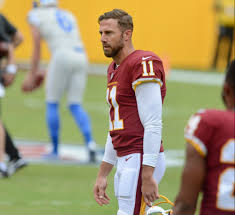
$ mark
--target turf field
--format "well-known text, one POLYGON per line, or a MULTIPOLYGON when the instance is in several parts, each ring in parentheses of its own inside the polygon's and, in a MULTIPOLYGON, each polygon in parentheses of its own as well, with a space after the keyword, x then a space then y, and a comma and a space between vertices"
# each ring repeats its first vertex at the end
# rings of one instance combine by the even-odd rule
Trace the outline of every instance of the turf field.
MULTIPOLYGON (((110 205, 101 207, 97 205, 93 199, 92 190, 98 168, 98 166, 81 166, 41 165, 33 164, 6 180, 0 180, 0 215, 114 215, 117 208, 115 197, 114 199, 112 178, 114 171, 110 177, 109 186, 107 191, 111 199, 110 205)), ((166 150, 173 149, 184 149, 183 129, 190 115, 200 108, 223 108, 220 96, 221 86, 193 83, 181 82, 177 81, 167 81, 167 97, 166 95, 163 111, 163 136, 164 146, 166 150)), ((41 140, 48 141, 45 119, 44 90, 43 88, 31 94, 22 94, 20 90, 20 84, 25 73, 21 72, 17 77, 15 84, 7 90, 7 95, 2 102, 1 117, 14 137, 18 139, 41 140)), ((97 142, 100 146, 104 146, 106 138, 108 123, 107 106, 105 102, 106 80, 104 76, 100 76, 90 75, 89 78, 84 100, 84 106, 90 114, 95 138, 97 142)), ((82 138, 66 108, 66 100, 64 100, 61 107, 62 121, 62 134, 61 138, 63 143, 72 142, 80 144, 83 142, 82 138)), ((181 171, 181 167, 169 167, 160 185, 160 193, 165 195, 173 201, 178 190, 181 171)))

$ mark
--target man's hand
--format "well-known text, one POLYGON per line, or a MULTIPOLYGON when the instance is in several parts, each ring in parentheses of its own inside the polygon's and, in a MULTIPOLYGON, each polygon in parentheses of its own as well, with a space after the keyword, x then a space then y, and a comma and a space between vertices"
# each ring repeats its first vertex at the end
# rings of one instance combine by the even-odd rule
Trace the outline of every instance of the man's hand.
POLYGON ((34 83, 34 89, 36 89, 42 86, 43 83, 45 78, 46 71, 45 70, 41 70, 35 74, 34 83))
POLYGON ((156 182, 153 177, 153 173, 154 169, 153 167, 144 165, 143 167, 142 174, 142 193, 145 203, 150 207, 152 206, 152 202, 153 202, 159 198, 160 197, 158 193, 158 186, 156 182))
POLYGON ((23 91, 26 92, 31 92, 36 89, 40 87, 41 87, 42 84, 44 80, 45 72, 46 71, 42 70, 34 74, 31 72, 28 73, 25 79, 22 84, 22 86, 21 86, 23 91))
POLYGON ((94 197, 96 201, 100 206, 109 204, 109 201, 110 199, 106 193, 107 183, 107 177, 97 177, 95 186, 94 187, 93 191, 94 197))
POLYGON ((9 43, 5 42, 0 42, 0 57, 7 57, 9 52, 9 43))
POLYGON ((34 86, 34 73, 33 75, 30 71, 26 76, 26 77, 23 82, 21 87, 24 92, 31 92, 33 90, 34 86))
POLYGON ((3 78, 2 76, 3 80, 3 85, 6 87, 10 86, 13 82, 15 78, 15 74, 5 73, 3 73, 3 78))

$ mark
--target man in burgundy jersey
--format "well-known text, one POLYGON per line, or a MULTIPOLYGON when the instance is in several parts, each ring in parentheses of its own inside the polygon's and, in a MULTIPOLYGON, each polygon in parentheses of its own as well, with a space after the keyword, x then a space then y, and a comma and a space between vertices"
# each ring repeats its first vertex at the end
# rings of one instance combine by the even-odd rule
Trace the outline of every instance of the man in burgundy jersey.
POLYGON ((166 92, 165 75, 162 63, 159 57, 152 52, 148 51, 135 50, 132 43, 133 24, 131 16, 123 10, 115 9, 114 10, 103 14, 99 18, 101 40, 105 56, 113 58, 113 62, 109 66, 107 74, 107 89, 106 100, 110 107, 109 118, 109 130, 106 143, 104 156, 96 181, 94 188, 94 197, 98 204, 102 206, 109 203, 109 198, 106 193, 107 181, 107 177, 115 164, 117 168, 114 180, 115 197, 117 197, 119 207, 117 215, 135 215, 144 214, 153 201, 159 197, 158 190, 158 185, 165 171, 165 161, 163 149, 161 142, 162 120, 162 105, 166 92))
POLYGON ((200 215, 235 215, 235 171, 234 167, 235 161, 235 128, 234 124, 235 118, 235 61, 233 61, 230 66, 226 74, 223 90, 223 99, 226 106, 226 110, 217 110, 213 109, 207 110, 201 110, 191 117, 185 129, 185 138, 187 142, 186 161, 182 176, 181 188, 175 202, 174 215, 192 215, 195 211, 199 192, 202 191, 203 197, 201 204, 201 208, 200 215))

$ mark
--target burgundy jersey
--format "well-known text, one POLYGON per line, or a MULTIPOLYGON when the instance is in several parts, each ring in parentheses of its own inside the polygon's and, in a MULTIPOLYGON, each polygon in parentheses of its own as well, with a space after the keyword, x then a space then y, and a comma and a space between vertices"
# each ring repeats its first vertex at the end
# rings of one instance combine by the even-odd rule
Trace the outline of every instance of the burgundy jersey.
POLYGON ((206 174, 204 184, 202 190, 203 196, 200 215, 234 215, 235 211, 235 159, 235 126, 234 128, 235 115, 235 111, 209 110, 202 110, 191 117, 187 126, 185 129, 185 137, 187 141, 192 144, 195 148, 206 160, 206 174))
MULTIPOLYGON (((143 153, 143 142, 144 130, 138 114, 137 103, 135 95, 135 87, 143 82, 155 82, 161 86, 161 91, 162 101, 163 101, 166 93, 165 76, 162 62, 159 57, 152 52, 146 51, 136 50, 124 59, 122 63, 118 66, 113 62, 109 65, 107 77, 108 79, 107 94, 106 99, 110 106, 109 123, 109 130, 112 141, 113 144, 118 156, 124 156, 133 153, 143 153)), ((161 151, 163 151, 163 147, 161 145, 161 151)))

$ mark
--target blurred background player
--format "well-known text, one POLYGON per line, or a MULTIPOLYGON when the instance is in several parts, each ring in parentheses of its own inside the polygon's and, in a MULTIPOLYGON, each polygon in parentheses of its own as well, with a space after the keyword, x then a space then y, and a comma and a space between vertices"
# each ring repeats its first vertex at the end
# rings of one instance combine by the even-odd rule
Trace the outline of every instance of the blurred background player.
POLYGON ((98 21, 100 26, 99 30, 104 53, 106 57, 110 57, 114 60, 109 66, 107 73, 107 93, 106 98, 110 108, 109 115, 110 122, 105 149, 105 153, 99 170, 94 188, 94 195, 95 199, 99 205, 109 204, 109 198, 106 193, 107 183, 107 178, 114 165, 117 165, 117 169, 114 179, 115 195, 118 200, 119 209, 116 215, 144 215, 148 208, 159 196, 158 191, 158 184, 163 176, 165 171, 165 159, 163 149, 161 142, 162 132, 162 104, 166 93, 165 76, 162 62, 158 56, 149 51, 135 50, 132 42, 133 24, 132 17, 124 11, 119 9, 115 9, 100 16, 98 21))
POLYGON ((0 120, 0 178, 4 177, 8 177, 7 165, 6 164, 4 161, 5 147, 5 131, 2 123, 0 120))
MULTIPOLYGON (((9 22, 6 17, 0 14, 0 72, 2 92, 2 98, 4 95, 4 88, 10 86, 14 81, 17 70, 17 66, 15 65, 14 52, 15 48, 19 46, 23 42, 23 37, 20 31, 9 22)), ((27 165, 26 161, 22 159, 17 148, 15 147, 12 139, 9 133, 6 128, 4 128, 5 132, 4 137, 5 144, 5 148, 6 152, 9 157, 9 163, 8 167, 11 174, 17 170, 27 165)))
POLYGON ((173 215, 192 215, 195 213, 198 196, 201 190, 203 193, 203 198, 201 204, 201 210, 200 215, 235 215, 235 168, 235 112, 235 60, 233 60, 225 76, 225 80, 222 95, 226 110, 214 110, 216 109, 201 110, 191 117, 185 130, 185 138, 187 142, 186 161, 182 175, 180 190, 175 202, 175 206, 173 210, 173 215))
POLYGON ((34 1, 34 9, 31 10, 28 15, 28 20, 31 30, 34 45, 32 57, 31 70, 27 75, 22 85, 22 89, 26 92, 29 92, 38 87, 45 74, 39 69, 40 57, 41 39, 44 39, 47 43, 51 51, 52 55, 48 70, 46 85, 46 119, 53 148, 52 152, 44 158, 58 158, 58 149, 60 128, 59 103, 64 93, 67 92, 68 103, 68 107, 77 125, 80 129, 83 135, 89 154, 91 163, 95 161, 95 151, 96 145, 92 136, 91 126, 89 117, 81 105, 87 77, 88 63, 87 58, 80 35, 76 20, 70 12, 57 8, 57 0, 41 0, 39 1, 34 1))
POLYGON ((215 9, 218 26, 217 40, 215 52, 212 67, 216 69, 219 57, 223 56, 226 60, 226 66, 228 67, 229 63, 231 59, 232 50, 234 38, 234 25, 235 27, 234 18, 234 9, 235 11, 234 4, 234 0, 215 0, 215 9), (227 50, 223 47, 226 47, 224 46, 223 45, 225 41, 228 45, 227 50))

